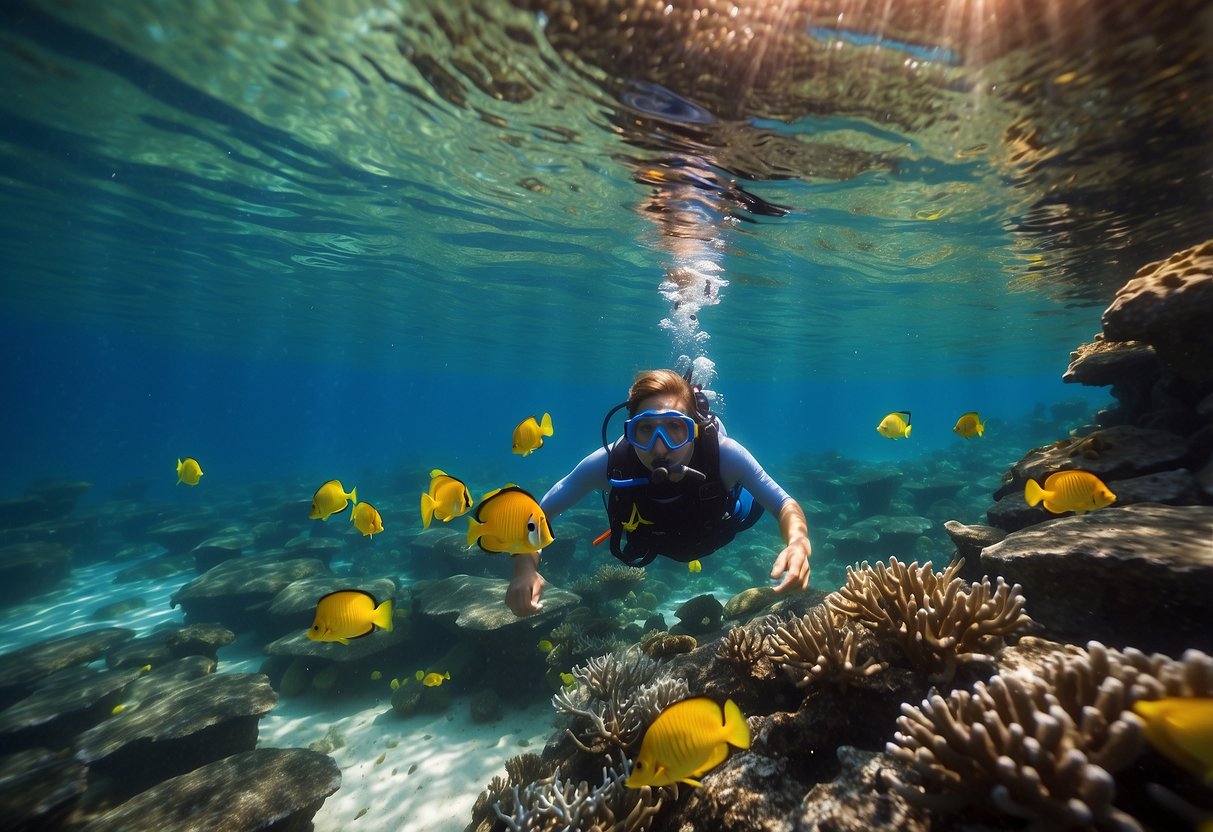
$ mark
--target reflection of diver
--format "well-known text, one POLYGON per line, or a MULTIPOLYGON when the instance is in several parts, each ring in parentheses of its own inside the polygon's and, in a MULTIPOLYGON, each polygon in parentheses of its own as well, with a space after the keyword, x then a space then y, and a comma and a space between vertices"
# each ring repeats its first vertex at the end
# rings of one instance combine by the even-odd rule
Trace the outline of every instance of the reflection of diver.
MULTIPOLYGON (((765 509, 777 517, 785 545, 774 562, 770 577, 781 580, 775 591, 802 590, 808 588, 810 547, 804 511, 761 467, 745 447, 725 435, 719 420, 710 412, 706 399, 682 376, 668 369, 640 373, 632 386, 625 406, 629 415, 622 438, 589 454, 540 501, 547 518, 553 518, 594 490, 609 492, 606 501, 613 554, 625 563, 642 567, 661 555, 683 563, 705 557, 756 523, 765 509)), ((545 583, 538 571, 539 554, 516 555, 506 604, 519 616, 537 612, 545 583)))

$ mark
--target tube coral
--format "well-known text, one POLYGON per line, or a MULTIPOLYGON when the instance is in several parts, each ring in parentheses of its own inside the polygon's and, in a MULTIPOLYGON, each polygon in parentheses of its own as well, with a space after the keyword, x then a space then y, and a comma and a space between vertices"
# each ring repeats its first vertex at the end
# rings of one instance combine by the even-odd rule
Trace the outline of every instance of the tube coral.
POLYGON ((848 627, 845 615, 823 604, 812 609, 806 614, 772 626, 767 633, 768 651, 772 661, 783 669, 799 688, 806 687, 815 680, 828 680, 843 686, 868 677, 885 669, 887 665, 878 661, 870 655, 861 658, 861 652, 869 652, 871 646, 870 639, 864 638, 861 629, 853 625, 848 627))

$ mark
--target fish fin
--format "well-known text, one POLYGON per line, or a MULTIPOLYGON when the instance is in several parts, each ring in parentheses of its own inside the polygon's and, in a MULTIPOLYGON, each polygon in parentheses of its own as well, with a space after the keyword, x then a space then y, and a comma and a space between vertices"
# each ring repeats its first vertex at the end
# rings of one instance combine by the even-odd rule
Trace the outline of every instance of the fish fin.
POLYGON ((445 472, 440 469, 436 468, 431 470, 430 475, 431 478, 442 476, 448 476, 445 472))
POLYGON ((676 782, 678 782, 687 784, 693 787, 700 787, 702 783, 689 777, 685 777, 680 780, 676 782))
POLYGON ((978 422, 976 429, 976 433, 978 437, 983 436, 984 432, 984 423, 978 422))
POLYGON ((691 776, 698 777, 703 775, 711 771, 723 762, 728 757, 728 745, 722 742, 713 748, 704 763, 691 772, 691 776))
POLYGON ((466 540, 466 544, 469 549, 478 542, 482 533, 483 525, 473 518, 468 519, 469 526, 466 540))
POLYGON ((1025 486, 1025 499, 1028 505, 1033 507, 1040 503, 1045 497, 1045 492, 1035 480, 1030 478, 1025 486))
POLYGON ((553 436, 553 423, 550 414, 545 412, 542 418, 540 428, 542 436, 553 436))
POLYGON ((725 740, 730 744, 738 748, 745 749, 750 748, 750 732, 744 716, 736 704, 731 699, 727 699, 724 706, 724 720, 725 740))
POLYGON ((908 423, 904 433, 904 438, 910 438, 912 427, 908 423))
POLYGON ((350 642, 348 638, 339 637, 334 640, 344 645, 349 645, 350 642))
POLYGON ((375 608, 372 623, 384 630, 391 631, 393 627, 393 603, 392 599, 388 599, 375 608))
POLYGON ((357 490, 355 486, 351 491, 348 496, 351 501, 356 505, 358 501, 357 494, 357 490))
POLYGON ((420 508, 423 525, 423 528, 428 529, 432 521, 434 514, 434 502, 428 493, 422 493, 420 500, 420 508))

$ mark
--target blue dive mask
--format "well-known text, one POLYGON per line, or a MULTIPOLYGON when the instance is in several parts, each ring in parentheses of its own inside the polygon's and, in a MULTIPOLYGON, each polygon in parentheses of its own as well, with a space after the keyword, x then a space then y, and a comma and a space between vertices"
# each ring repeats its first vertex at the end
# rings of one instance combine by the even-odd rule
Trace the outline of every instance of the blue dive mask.
POLYGON ((684 446, 694 440, 697 435, 697 424, 693 419, 676 410, 657 411, 646 410, 628 419, 624 425, 624 436, 631 445, 639 450, 648 451, 652 450, 659 436, 668 450, 675 450, 684 446))

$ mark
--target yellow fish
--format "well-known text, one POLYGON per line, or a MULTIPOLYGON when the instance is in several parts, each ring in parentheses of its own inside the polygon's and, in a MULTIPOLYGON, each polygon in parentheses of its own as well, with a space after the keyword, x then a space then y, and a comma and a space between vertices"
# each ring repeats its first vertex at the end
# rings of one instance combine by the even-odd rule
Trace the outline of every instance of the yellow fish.
POLYGON ((968 412, 961 416, 953 427, 953 431, 965 439, 970 439, 975 436, 980 437, 984 435, 984 424, 980 419, 978 412, 968 412))
POLYGON ((1046 479, 1043 488, 1030 478, 1025 487, 1025 499, 1030 507, 1043 502, 1045 509, 1057 515, 1071 510, 1079 515, 1111 505, 1117 498, 1100 479, 1089 472, 1077 470, 1056 471, 1046 479))
POLYGON ((692 560, 687 564, 689 573, 700 573, 702 570, 702 563, 698 560, 692 560))
POLYGON ((382 679, 382 673, 377 670, 371 672, 370 677, 372 681, 378 681, 382 679))
POLYGON ((576 682, 575 678, 571 673, 563 672, 558 675, 565 689, 570 689, 574 687, 576 682))
POLYGON ((399 678, 393 678, 390 683, 390 689, 394 691, 400 688, 401 682, 399 678))
POLYGON ((435 672, 425 673, 419 670, 415 673, 415 678, 425 686, 430 687, 436 687, 441 685, 446 680, 451 678, 449 671, 442 674, 435 672))
POLYGON ((370 504, 365 502, 356 503, 351 514, 351 521, 363 536, 372 536, 385 530, 380 513, 370 504))
POLYGON ((177 460, 176 471, 178 479, 176 484, 180 484, 184 483, 191 486, 197 486, 203 473, 197 460, 191 457, 177 460))
POLYGON ((392 627, 392 613, 393 601, 389 599, 380 604, 368 591, 348 589, 327 594, 319 600, 313 624, 307 635, 310 640, 348 644, 350 639, 368 635, 377 627, 390 631, 392 627))
POLYGON ((428 529, 433 518, 446 522, 467 512, 472 507, 472 500, 466 485, 461 481, 436 468, 430 472, 431 480, 428 493, 422 494, 420 503, 423 528, 428 529))
POLYGON ((1177 764, 1213 785, 1213 698, 1171 697, 1157 700, 1135 702, 1133 710, 1145 721, 1145 737, 1159 752, 1177 764))
POLYGON ((477 543, 486 552, 507 552, 513 555, 536 552, 552 543, 554 538, 546 516, 534 497, 514 484, 509 484, 485 495, 469 520, 467 547, 477 543))
POLYGON ((910 423, 911 415, 909 411, 891 412, 883 418, 876 428, 881 435, 894 440, 910 437, 912 427, 910 423))
POLYGON ((706 697, 695 697, 678 702, 665 709, 646 731, 637 757, 625 785, 630 788, 665 786, 680 782, 695 786, 701 785, 695 778, 707 773, 726 759, 729 745, 746 750, 750 745, 750 733, 745 719, 732 699, 726 700, 723 710, 714 700, 706 697))
POLYGON ((125 710, 125 705, 119 704, 114 706, 110 713, 113 715, 117 715, 121 713, 125 710))
POLYGON ((350 500, 357 504, 356 487, 346 494, 340 480, 330 480, 322 485, 315 493, 313 497, 309 519, 315 519, 326 520, 331 515, 345 510, 350 500))
POLYGON ((553 435, 553 427, 550 413, 544 413, 541 421, 537 421, 536 417, 530 416, 517 425, 513 432, 512 453, 525 457, 543 445, 543 437, 553 435))
POLYGON ((554 648, 553 643, 547 639, 543 639, 538 642, 537 647, 543 653, 550 653, 554 648))

